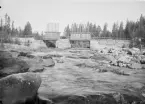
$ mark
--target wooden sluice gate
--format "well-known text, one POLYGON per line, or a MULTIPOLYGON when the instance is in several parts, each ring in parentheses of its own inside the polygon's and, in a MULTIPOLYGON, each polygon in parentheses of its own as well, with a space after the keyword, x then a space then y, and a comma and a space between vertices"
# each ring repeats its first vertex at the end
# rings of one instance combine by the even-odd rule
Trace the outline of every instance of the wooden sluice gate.
POLYGON ((58 23, 48 23, 47 26, 45 33, 43 36, 43 40, 49 49, 49 47, 51 47, 55 48, 56 46, 56 41, 60 38, 59 25, 58 23))

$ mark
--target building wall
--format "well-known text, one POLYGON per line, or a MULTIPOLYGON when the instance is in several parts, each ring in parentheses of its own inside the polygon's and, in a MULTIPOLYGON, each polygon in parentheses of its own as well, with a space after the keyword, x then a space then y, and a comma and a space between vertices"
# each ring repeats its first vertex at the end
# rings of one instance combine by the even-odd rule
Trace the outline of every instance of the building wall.
POLYGON ((78 40, 70 40, 71 46, 73 48, 90 48, 90 41, 88 40, 80 40, 82 41, 78 40))
POLYGON ((60 49, 66 49, 71 48, 70 40, 68 39, 60 39, 56 41, 56 47, 60 49))

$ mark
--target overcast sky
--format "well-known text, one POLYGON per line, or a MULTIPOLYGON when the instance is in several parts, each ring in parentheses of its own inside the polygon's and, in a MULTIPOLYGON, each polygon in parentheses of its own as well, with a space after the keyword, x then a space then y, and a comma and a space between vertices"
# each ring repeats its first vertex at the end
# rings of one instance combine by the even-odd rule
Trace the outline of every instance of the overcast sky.
POLYGON ((145 0, 0 0, 0 4, 2 7, 0 10, 0 16, 3 17, 5 13, 9 13, 7 14, 12 18, 10 19, 15 21, 15 26, 17 27, 19 26, 23 28, 27 21, 31 23, 33 30, 33 31, 37 31, 42 32, 40 31, 45 31, 47 23, 52 22, 58 22, 59 24, 59 28, 60 32, 63 32, 64 28, 68 24, 75 23, 73 22, 80 23, 86 23, 89 21, 101 26, 102 28, 105 22, 109 23, 108 24, 108 28, 111 29, 113 23, 118 21, 118 22, 122 21, 125 23, 127 19, 136 21, 140 16, 142 13, 145 17, 145 0))

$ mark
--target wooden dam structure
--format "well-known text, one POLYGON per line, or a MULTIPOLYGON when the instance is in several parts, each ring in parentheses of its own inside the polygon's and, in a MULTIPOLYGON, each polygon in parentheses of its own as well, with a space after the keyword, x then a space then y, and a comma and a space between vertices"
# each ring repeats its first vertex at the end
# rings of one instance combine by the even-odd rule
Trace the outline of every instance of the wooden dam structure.
MULTIPOLYGON (((51 47, 55 48, 56 46, 56 41, 60 39, 59 24, 57 23, 49 23, 48 22, 47 27, 42 39, 43 39, 43 40, 47 46, 47 47, 51 47)), ((71 32, 71 34, 69 38, 70 44, 71 44, 71 48, 90 48, 90 45, 91 35, 88 31, 87 33, 85 32, 86 33, 80 32, 71 32)))
POLYGON ((60 37, 59 27, 59 23, 48 23, 46 29, 46 30, 43 36, 43 41, 46 43, 47 47, 51 47, 55 48, 56 46, 56 42, 60 37))

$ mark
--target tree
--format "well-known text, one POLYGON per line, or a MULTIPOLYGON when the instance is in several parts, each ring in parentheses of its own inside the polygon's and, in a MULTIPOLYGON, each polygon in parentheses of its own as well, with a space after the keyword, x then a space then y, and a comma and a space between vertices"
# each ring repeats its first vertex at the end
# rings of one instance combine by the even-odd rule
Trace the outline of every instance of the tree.
POLYGON ((90 24, 88 21, 86 27, 86 32, 91 32, 89 30, 90 24))
POLYGON ((79 24, 79 31, 81 34, 82 30, 82 24, 79 24))
POLYGON ((99 36, 100 36, 100 34, 102 30, 100 26, 98 25, 96 29, 96 35, 99 36))
POLYGON ((124 38, 124 31, 123 26, 123 22, 121 22, 119 28, 119 34, 118 32, 119 38, 124 38))
POLYGON ((41 35, 42 37, 44 35, 42 30, 41 35))
POLYGON ((74 27, 74 32, 78 32, 77 29, 77 24, 75 22, 73 26, 74 26, 73 29, 74 27))
POLYGON ((23 35, 27 37, 28 36, 32 35, 32 28, 30 23, 28 21, 27 24, 25 26, 24 30, 23 35))
POLYGON ((114 38, 119 38, 118 34, 119 28, 118 23, 114 23, 113 26, 112 30, 112 34, 114 38))
POLYGON ((8 20, 8 16, 6 12, 5 17, 5 26, 9 23, 7 22, 8 20))
POLYGON ((9 35, 11 31, 10 24, 11 20, 7 13, 5 15, 5 22, 4 29, 5 35, 9 35))
POLYGON ((9 16, 7 18, 7 32, 9 36, 11 32, 10 24, 11 20, 9 16))
POLYGON ((1 18, 0 30, 1 31, 3 31, 3 20, 1 18))
POLYGON ((104 37, 108 37, 107 34, 108 36, 107 32, 108 34, 107 30, 108 31, 107 29, 108 25, 109 24, 105 23, 103 28, 102 35, 100 36, 104 37))
POLYGON ((12 21, 11 30, 11 35, 13 36, 17 34, 15 34, 14 21, 12 21))
POLYGON ((132 21, 127 21, 125 29, 125 38, 129 38, 132 39, 136 37, 136 36, 135 33, 136 35, 135 31, 137 30, 136 27, 136 23, 132 21))
POLYGON ((71 32, 68 24, 64 31, 66 37, 69 38, 70 38, 70 33, 71 35, 70 31, 71 32))
POLYGON ((23 32, 24 32, 21 28, 20 26, 17 30, 18 30, 18 34, 21 38, 23 36, 23 32))
POLYGON ((145 38, 145 19, 141 13, 139 25, 139 37, 145 38))
POLYGON ((96 35, 97 32, 97 29, 95 23, 92 28, 92 31, 93 37, 97 37, 97 33, 96 35))

